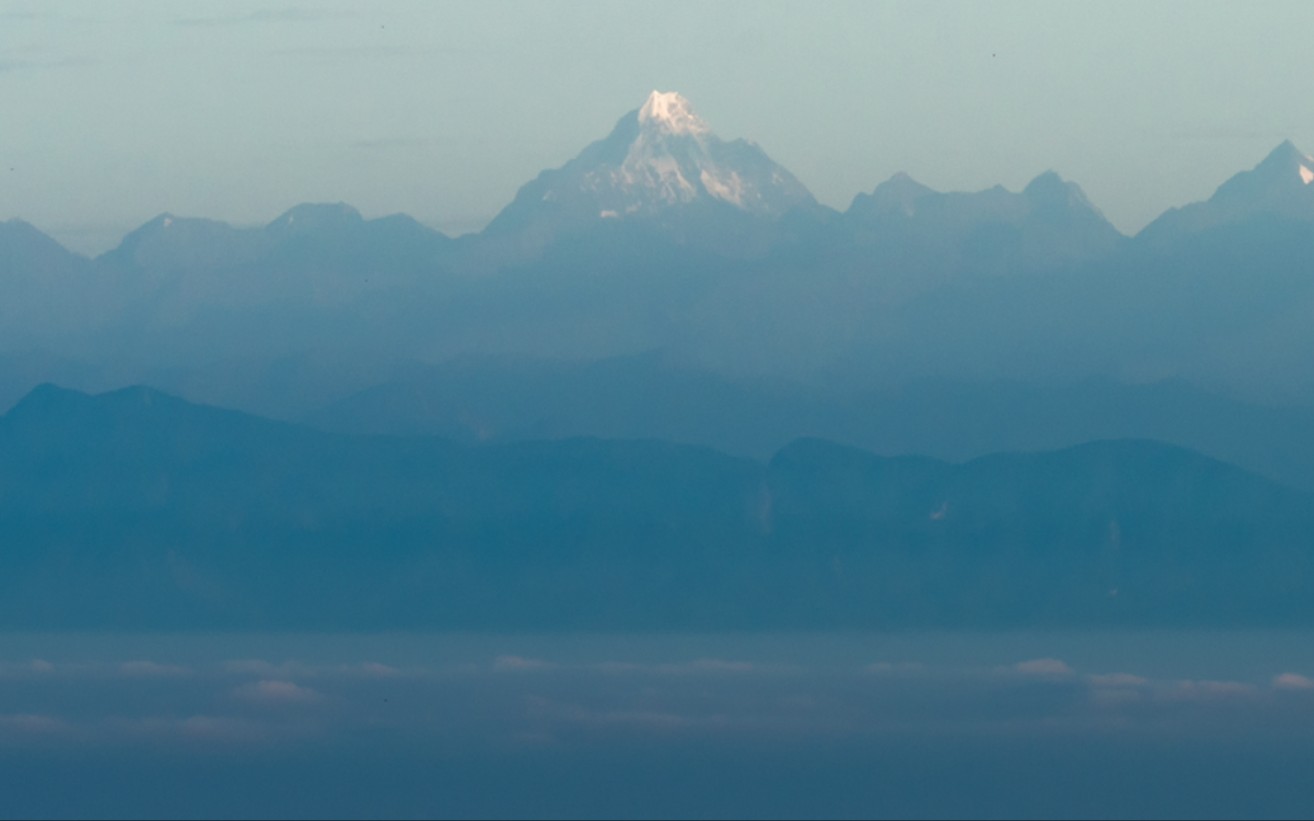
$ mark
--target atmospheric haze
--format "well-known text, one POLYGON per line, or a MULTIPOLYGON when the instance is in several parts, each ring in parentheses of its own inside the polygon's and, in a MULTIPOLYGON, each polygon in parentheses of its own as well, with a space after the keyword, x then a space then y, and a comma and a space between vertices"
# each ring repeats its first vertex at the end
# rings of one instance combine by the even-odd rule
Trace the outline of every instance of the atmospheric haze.
POLYGON ((845 816, 1286 816, 1307 814, 1314 702, 1314 191, 1314 115, 1291 84, 1311 67, 1307 4, 1064 7, 1029 3, 753 4, 169 4, 137 1, 106 6, 66 3, 0 5, 0 275, 0 815, 845 816))

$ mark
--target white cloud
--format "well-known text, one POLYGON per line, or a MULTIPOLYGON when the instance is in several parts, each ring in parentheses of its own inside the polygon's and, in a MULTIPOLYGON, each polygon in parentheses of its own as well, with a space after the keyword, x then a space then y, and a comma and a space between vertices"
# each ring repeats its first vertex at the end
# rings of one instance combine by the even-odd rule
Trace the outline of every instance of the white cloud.
POLYGON ((36 735, 49 735, 63 732, 69 729, 68 724, 61 719, 47 715, 19 713, 21 714, 0 715, 0 739, 17 735, 27 736, 36 735))
POLYGON ((1246 697, 1255 694, 1257 688, 1251 684, 1233 681, 1195 680, 1183 680, 1175 683, 1168 693, 1169 698, 1185 700, 1208 700, 1228 698, 1246 697))
POLYGON ((1275 689, 1302 691, 1314 690, 1314 680, 1302 675, 1290 672, 1286 672, 1274 677, 1272 684, 1275 689))
POLYGON ((235 718, 218 716, 195 715, 182 720, 176 726, 176 730, 184 736, 197 739, 219 741, 250 741, 262 739, 268 735, 266 729, 256 723, 235 718))
POLYGON ((221 669, 228 674, 280 680, 295 678, 352 677, 384 678, 404 675, 402 670, 383 663, 371 661, 356 663, 322 664, 311 664, 290 660, 277 663, 266 660, 253 658, 228 660, 223 663, 221 669))
POLYGON ((0 676, 22 676, 36 674, 40 675, 53 674, 56 669, 55 665, 43 659, 34 659, 28 662, 0 662, 0 676))
POLYGON ((760 666, 749 662, 716 658, 700 658, 688 661, 651 664, 642 663, 609 661, 590 665, 592 669, 607 673, 651 674, 677 676, 705 674, 741 674, 762 670, 760 666))
POLYGON ((1146 686, 1149 682, 1146 678, 1126 673, 1105 674, 1090 675, 1087 680, 1094 688, 1136 688, 1146 686))
POLYGON ((492 669, 499 672, 519 672, 549 669, 554 666, 551 662, 539 659, 535 659, 512 655, 504 655, 496 658, 492 664, 492 669))
POLYGON ((268 725, 260 722, 233 716, 202 714, 195 714, 184 717, 146 716, 111 716, 101 720, 95 729, 97 737, 106 741, 187 739, 194 741, 231 743, 270 740, 275 734, 287 732, 288 726, 268 725))
POLYGON ((305 705, 323 702, 324 696, 319 692, 290 681, 266 679, 237 687, 233 692, 234 696, 245 701, 266 705, 305 705))
POLYGON ((368 677, 377 678, 390 678, 399 676, 403 673, 399 669, 388 665, 376 662, 365 662, 355 669, 360 673, 368 677))
POLYGON ((1075 675, 1074 670, 1067 664, 1059 659, 1051 658, 1040 658, 1017 663, 1011 668, 1013 672, 1029 676, 1056 678, 1065 678, 1075 675))

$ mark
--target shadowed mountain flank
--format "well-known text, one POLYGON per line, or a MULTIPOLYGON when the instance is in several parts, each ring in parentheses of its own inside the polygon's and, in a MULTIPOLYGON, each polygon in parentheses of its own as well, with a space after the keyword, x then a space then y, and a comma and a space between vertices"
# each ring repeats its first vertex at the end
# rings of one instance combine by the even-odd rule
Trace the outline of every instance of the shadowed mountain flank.
POLYGON ((43 385, 0 419, 0 535, 5 546, 0 622, 16 628, 86 626, 252 628, 687 629, 1086 624, 1304 624, 1313 621, 1309 497, 1190 451, 1144 441, 1099 442, 1059 451, 995 455, 959 465, 915 457, 888 458, 818 440, 799 440, 764 464, 697 447, 642 440, 577 439, 468 447, 433 438, 338 436, 188 403, 141 387, 94 396, 43 385))

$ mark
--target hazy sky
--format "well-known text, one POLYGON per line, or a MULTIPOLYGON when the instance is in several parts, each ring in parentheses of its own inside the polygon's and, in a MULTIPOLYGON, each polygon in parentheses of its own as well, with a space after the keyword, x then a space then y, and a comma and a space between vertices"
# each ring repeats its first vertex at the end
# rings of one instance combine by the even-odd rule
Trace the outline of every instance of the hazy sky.
POLYGON ((1134 231, 1167 207, 1206 197, 1226 176, 1255 164, 1283 138, 1314 152, 1314 111, 1307 92, 1314 70, 1314 5, 1308 2, 1103 4, 1008 2, 957 3, 603 2, 240 2, 0 0, 0 219, 19 215, 82 251, 103 251, 124 231, 163 211, 261 224, 297 202, 345 200, 372 216, 403 210, 452 234, 477 229, 541 169, 561 165, 657 88, 683 92, 723 138, 750 137, 809 186, 820 200, 838 208, 901 169, 937 189, 1019 188, 1046 168, 1078 181, 1120 229, 1134 231))

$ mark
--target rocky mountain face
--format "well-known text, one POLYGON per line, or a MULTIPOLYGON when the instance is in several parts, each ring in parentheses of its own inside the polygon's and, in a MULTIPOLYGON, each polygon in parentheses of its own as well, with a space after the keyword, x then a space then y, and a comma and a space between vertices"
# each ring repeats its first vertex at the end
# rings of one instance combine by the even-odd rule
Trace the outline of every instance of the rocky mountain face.
POLYGON ((590 145, 561 168, 545 171, 519 191, 515 198, 490 224, 484 234, 499 241, 516 240, 531 248, 543 247, 561 236, 583 233, 610 225, 653 229, 679 241, 731 251, 747 236, 760 243, 753 226, 770 225, 795 212, 814 215, 823 211, 808 190, 788 171, 770 159, 758 145, 745 140, 722 141, 679 93, 653 91, 643 105, 620 119, 608 137, 590 145))

